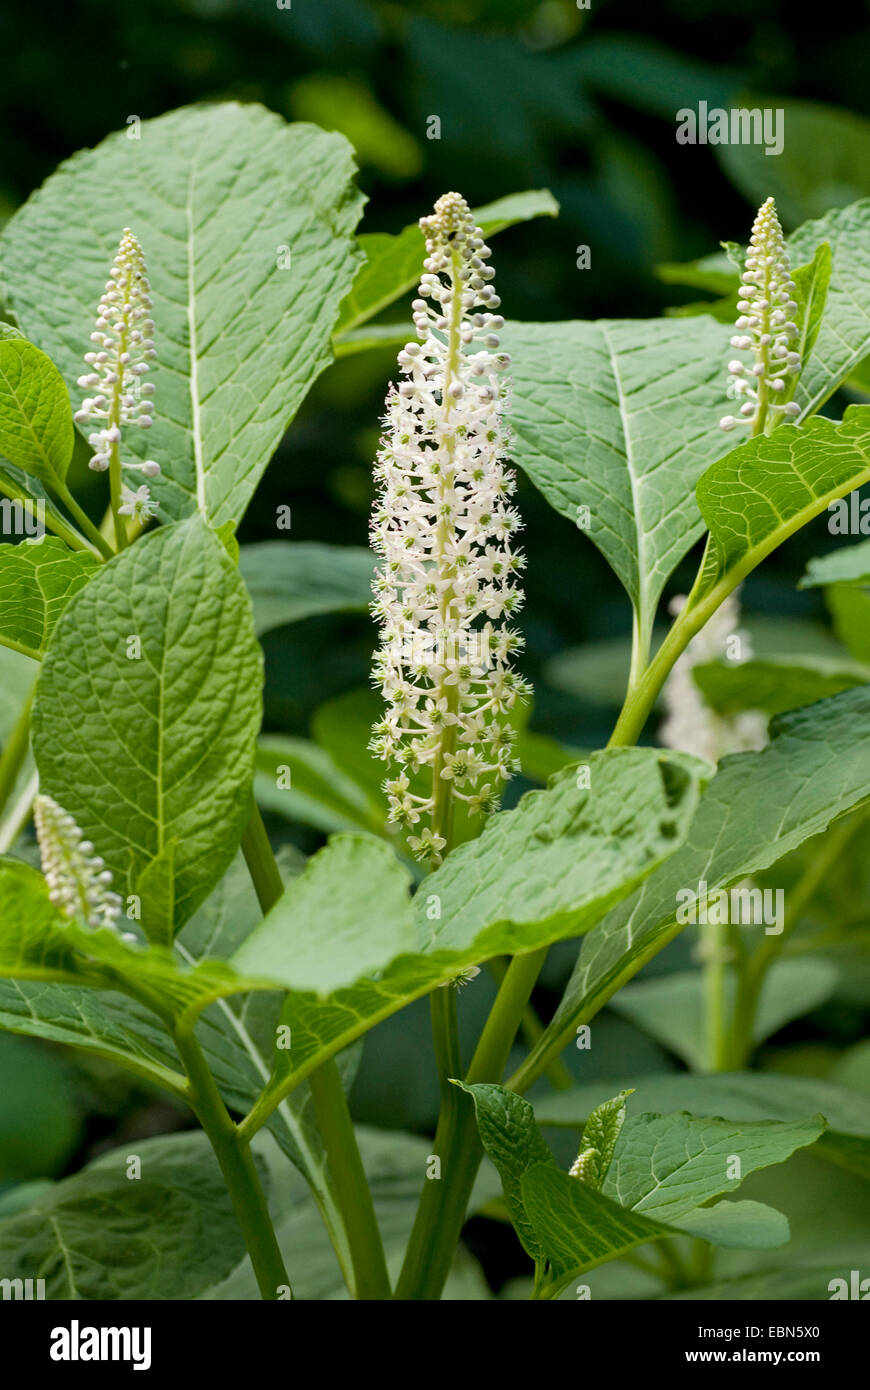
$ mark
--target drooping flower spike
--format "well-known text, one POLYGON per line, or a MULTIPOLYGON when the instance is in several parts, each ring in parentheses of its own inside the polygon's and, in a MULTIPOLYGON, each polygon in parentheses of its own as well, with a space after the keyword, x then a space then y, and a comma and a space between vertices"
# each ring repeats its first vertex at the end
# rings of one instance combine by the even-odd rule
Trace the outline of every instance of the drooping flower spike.
POLYGON ((48 884, 50 900, 65 917, 83 921, 92 928, 116 927, 122 911, 122 899, 111 889, 112 874, 100 856, 94 854, 94 845, 85 839, 73 817, 48 795, 38 794, 34 802, 34 819, 43 872, 48 884))
MULTIPOLYGON (((120 459, 121 432, 125 426, 152 427, 154 385, 143 380, 156 356, 153 340, 150 289, 142 247, 129 228, 125 229, 98 307, 95 329, 90 336, 95 348, 84 355, 89 371, 78 378, 78 386, 95 393, 86 397, 73 417, 78 424, 97 423, 100 427, 87 437, 94 452, 88 466, 95 471, 108 471, 115 451, 121 468, 151 479, 160 473, 159 463, 131 461, 120 459)), ((146 484, 138 487, 135 493, 124 484, 120 511, 143 521, 156 513, 157 507, 146 484)))
POLYGON ((744 424, 749 426, 753 435, 768 430, 782 419, 796 418, 800 413, 800 407, 790 399, 802 364, 793 343, 799 331, 794 319, 798 306, 794 298, 795 286, 790 274, 789 257, 773 198, 768 198, 760 207, 754 222, 741 282, 735 335, 730 344, 739 351, 751 352, 753 361, 748 365, 737 358, 729 363, 729 396, 740 403, 738 415, 725 415, 719 423, 726 432, 744 424))
POLYGON ((371 528, 372 545, 382 561, 375 575, 373 612, 382 632, 373 672, 390 708, 375 727, 371 750, 401 770, 385 782, 392 821, 415 830, 408 840, 412 853, 437 862, 445 847, 451 795, 466 803, 473 815, 497 806, 497 784, 514 771, 513 733, 505 717, 528 686, 509 666, 523 639, 507 624, 523 602, 517 579, 525 561, 512 542, 522 523, 510 500, 515 488, 514 474, 503 462, 509 438, 504 419, 509 390, 502 377, 510 358, 499 350, 500 302, 491 283, 490 252, 462 196, 448 192, 420 224, 426 239, 424 270, 413 312, 419 342, 409 342, 397 356, 404 379, 388 393, 383 440, 375 470, 378 491, 371 528), (411 778, 423 767, 432 771, 424 793, 412 791, 411 778))

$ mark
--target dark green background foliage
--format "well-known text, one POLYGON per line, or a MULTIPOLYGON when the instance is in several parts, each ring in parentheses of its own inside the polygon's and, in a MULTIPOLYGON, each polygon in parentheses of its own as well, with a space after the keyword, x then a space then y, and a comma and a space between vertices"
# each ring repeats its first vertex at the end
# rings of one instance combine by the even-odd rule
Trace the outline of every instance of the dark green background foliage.
MULTIPOLYGON (((194 101, 259 101, 283 115, 343 131, 356 147, 367 204, 362 230, 395 232, 428 210, 439 193, 457 187, 474 207, 520 189, 549 187, 561 205, 561 216, 514 227, 494 242, 494 263, 505 315, 524 320, 652 316, 706 296, 668 282, 656 268, 716 252, 720 240, 746 240, 755 206, 774 191, 788 232, 805 219, 870 194, 870 129, 866 78, 870 49, 866 4, 841 3, 829 31, 783 0, 759 6, 751 0, 594 0, 589 12, 569 0, 297 0, 285 11, 270 0, 157 0, 121 7, 113 0, 80 0, 46 14, 39 6, 7 6, 0 17, 0 46, 7 57, 0 92, 0 214, 7 217, 62 159, 125 125, 194 101), (803 136, 776 160, 676 144, 674 115, 682 105, 744 105, 750 92, 756 105, 795 108, 803 136), (580 245, 591 248, 591 270, 575 266, 580 245), (441 140, 426 139, 430 116, 441 118, 441 140)), ((597 696, 571 679, 567 649, 629 633, 629 602, 597 551, 523 479, 519 498, 528 557, 524 669, 536 687, 533 727, 581 749, 606 741, 621 693, 620 663, 602 661, 597 696)), ((321 376, 281 446, 240 529, 241 542, 275 539, 277 508, 292 507, 292 538, 365 545, 380 413, 395 359, 389 349, 345 358, 321 376)), ((187 1121, 99 1061, 64 1056, 16 1038, 0 1038, 0 1072, 23 1076, 27 1085, 5 1089, 0 1108, 0 1184, 70 1173, 102 1147, 187 1121), (53 1119, 23 1104, 30 1087, 53 1119)), ((316 617, 266 635, 266 730, 306 736, 316 707, 366 682, 375 632, 365 615, 316 617)), ((377 1125, 425 1130, 438 1103, 425 1006, 415 1006, 379 1027, 369 1040, 354 1096, 356 1116, 377 1125)), ((795 588, 807 560, 831 546, 823 516, 775 555, 744 589, 746 615, 781 628, 780 649, 791 650, 784 622, 828 623, 820 590, 795 588)), ((776 1065, 820 1073, 865 1032, 867 981, 854 977, 851 994, 840 992, 766 1046, 776 1065)), ((610 1011, 596 1025, 596 1052, 582 1055, 583 1080, 632 1078, 679 1065, 630 1022, 610 1011)), ((477 1219, 467 1233, 496 1285, 525 1266, 510 1236, 477 1219)), ((553 951, 535 1000, 546 1017, 574 953, 568 942, 553 951)), ((484 973, 463 996, 462 1021, 473 1034, 495 992, 484 973)), ((656 962, 655 973, 687 966, 690 942, 681 939, 656 962)), ((694 551, 677 573, 671 592, 685 591, 698 560, 694 551)), ((315 831, 298 828, 292 836, 306 852, 321 843, 315 831)), ((78 455, 74 467, 80 496, 92 481, 99 487, 78 455)), ((838 418, 850 398, 840 393, 825 410, 838 418)), ((794 626, 795 642, 815 641, 814 628, 794 626)), ((269 827, 286 838, 286 821, 269 827)))

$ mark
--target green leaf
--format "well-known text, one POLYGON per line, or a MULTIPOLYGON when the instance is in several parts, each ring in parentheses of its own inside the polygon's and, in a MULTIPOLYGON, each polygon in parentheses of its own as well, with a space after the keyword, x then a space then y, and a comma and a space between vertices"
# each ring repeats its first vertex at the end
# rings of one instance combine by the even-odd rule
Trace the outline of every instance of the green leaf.
POLYGON ((63 514, 38 479, 0 458, 0 491, 12 502, 12 507, 1 498, 0 505, 5 517, 7 510, 12 518, 11 524, 7 524, 6 529, 27 536, 39 537, 41 529, 40 522, 74 548, 88 547, 94 555, 100 558, 97 553, 63 514))
MULTIPOLYGON (((808 217, 819 216, 833 207, 840 207, 865 193, 870 181, 870 123, 852 112, 821 103, 788 100, 775 103, 782 111, 783 147, 774 158, 765 143, 744 142, 715 146, 716 156, 729 178, 754 206, 774 195, 782 221, 793 226, 808 217)), ((744 93, 739 104, 744 107, 771 107, 770 99, 744 93)))
MULTIPOLYGON (((673 1052, 695 1070, 703 1070, 706 1064, 704 983, 702 974, 695 970, 675 972, 662 977, 633 983, 623 988, 611 1002, 611 1007, 673 1052)), ((838 983, 838 971, 831 962, 816 958, 812 960, 777 960, 765 976, 753 1024, 752 1042, 757 1045, 777 1032, 789 1022, 811 1012, 832 996, 838 983)), ((736 991, 733 971, 727 971, 723 983, 724 1006, 732 1017, 736 991)))
POLYGON ((39 541, 25 541, 19 544, 0 546, 0 641, 38 659, 43 654, 55 626, 70 600, 93 576, 100 564, 95 557, 86 552, 72 551, 58 538, 45 537, 39 541))
MULTIPOLYGON (((370 233, 360 236, 358 244, 365 254, 365 260, 343 305, 335 331, 341 337, 372 317, 418 283, 422 274, 425 251, 424 239, 417 223, 412 223, 396 235, 370 233)), ((475 219, 486 239, 517 223, 543 216, 557 216, 560 207, 547 190, 532 190, 508 196, 473 212, 475 219)))
POLYGON ((818 211, 826 213, 817 220, 805 223, 788 241, 792 264, 796 266, 813 258, 820 243, 829 243, 832 254, 831 275, 823 320, 810 360, 801 373, 794 396, 806 415, 819 408, 849 376, 870 351, 870 279, 868 275, 867 237, 870 226, 870 199, 864 198, 848 206, 827 211, 831 206, 830 200, 818 211))
POLYGON ((689 600, 692 607, 724 579, 732 588, 778 546, 837 499, 870 479, 870 406, 850 406, 840 423, 816 416, 802 426, 782 426, 771 435, 752 438, 706 470, 697 485, 697 500, 711 535, 701 580, 689 600))
POLYGON ((753 659, 737 664, 714 662, 699 664, 692 668, 692 676, 709 707, 719 715, 729 715, 752 709, 776 714, 818 701, 870 680, 870 668, 844 658, 838 661, 828 658, 806 657, 799 663, 785 659, 753 659))
POLYGON ((265 809, 327 832, 365 830, 374 833, 385 833, 386 806, 375 804, 365 790, 351 778, 325 749, 308 740, 269 734, 259 739, 256 756, 255 794, 258 804, 265 809))
POLYGON ((289 541, 266 541, 240 547, 239 568, 252 600, 257 634, 321 613, 367 611, 371 601, 375 558, 367 548, 289 541))
POLYGON ((295 989, 325 994, 353 984, 358 979, 376 971, 416 944, 409 896, 410 878, 389 847, 372 837, 339 834, 320 851, 234 955, 233 963, 242 973, 261 974, 280 979, 285 976, 289 954, 293 956, 290 971, 295 989))
MULTIPOLYGON (((813 1144, 826 1128, 821 1116, 796 1122, 770 1121, 745 1122, 738 1126, 720 1118, 700 1118, 683 1112, 675 1114, 640 1114, 627 1119, 603 1191, 622 1206, 674 1225, 687 1213, 720 1194, 734 1192, 748 1175, 757 1169, 784 1162, 797 1149, 813 1144), (729 1177, 729 1168, 734 1158, 740 1159, 740 1177, 729 1177)), ((638 1094, 643 1102, 643 1084, 641 1080, 638 1094)))
POLYGON ((141 123, 141 139, 131 142, 125 129, 65 162, 5 226, 0 249, 16 318, 29 338, 54 358, 73 393, 103 285, 125 226, 131 226, 143 247, 150 277, 159 364, 155 371, 155 422, 146 439, 131 432, 124 448, 141 458, 156 458, 163 470, 152 486, 165 518, 178 519, 197 510, 213 524, 240 520, 270 458, 311 384, 331 360, 330 338, 339 307, 359 263, 352 239, 363 201, 353 186, 353 153, 344 138, 305 124, 287 125, 279 116, 255 104, 225 103, 187 107, 141 123))
POLYGON ((692 489, 706 466, 730 448, 718 421, 722 414, 724 365, 727 361, 729 334, 725 327, 705 318, 690 320, 612 321, 508 325, 503 340, 513 359, 512 455, 556 510, 586 530, 586 514, 579 510, 588 507, 588 534, 620 578, 634 604, 643 634, 649 635, 657 603, 669 575, 704 529, 692 489))
POLYGON ((714 253, 688 262, 680 263, 666 262, 654 266, 655 277, 666 284, 704 290, 719 296, 733 295, 737 288, 738 278, 737 269, 724 251, 714 253))
POLYGON ((527 1216, 522 1194, 522 1179, 531 1167, 542 1163, 555 1166, 555 1160, 536 1123, 532 1106, 519 1096, 498 1085, 490 1084, 467 1085, 457 1082, 473 1099, 481 1143, 500 1175, 503 1192, 513 1226, 524 1249, 537 1264, 545 1258, 545 1251, 534 1226, 527 1216))
MULTIPOLYGON (((335 910, 359 917, 365 906, 339 889, 332 903, 322 899, 317 913, 304 916, 294 904, 309 901, 307 878, 316 872, 317 856, 272 912, 300 919, 293 940, 284 933, 282 958, 272 951, 271 913, 260 930, 270 938, 270 973, 292 992, 283 1018, 292 1028, 292 1050, 278 1055, 270 1103, 285 1093, 314 1067, 387 1016, 469 967, 495 955, 521 953, 586 930, 678 845, 693 814, 706 765, 685 755, 664 754, 650 749, 618 749, 590 755, 591 789, 578 788, 572 768, 558 775, 547 790, 526 794, 515 809, 492 816, 480 837, 457 848, 421 885, 410 908, 399 914, 398 892, 389 894, 390 921, 380 929, 384 950, 377 974, 374 954, 363 940, 353 947, 372 973, 320 1000, 308 992, 314 959, 324 988, 331 972, 338 978, 349 978, 353 924, 340 925, 349 961, 337 959, 331 945, 335 910)), ((255 961, 258 933, 253 934, 242 959, 255 961)), ((374 864, 375 841, 365 851, 374 864)), ((377 845, 378 864, 382 863, 383 849, 377 845)))
POLYGON ((846 546, 840 546, 823 556, 810 559, 805 572, 798 585, 801 590, 836 584, 860 586, 870 585, 870 539, 846 546))
POLYGON ((8 1183, 55 1175, 64 1170, 81 1143, 83 1135, 83 1102, 76 1084, 77 1078, 66 1056, 4 1034, 0 1039, 0 1066, 3 1076, 3 1085, 0 1091, 0 1188, 8 1183))
POLYGON ((765 1204, 749 1200, 734 1202, 722 1200, 709 1207, 700 1207, 681 1216, 676 1224, 682 1232, 726 1248, 757 1249, 776 1248, 788 1242, 791 1233, 787 1217, 779 1211, 765 1204))
POLYGON ((105 860, 123 897, 134 892, 143 870, 175 840, 175 921, 177 929, 207 895, 232 860, 248 817, 256 737, 261 717, 262 662, 245 587, 220 542, 197 517, 148 534, 111 561, 72 599, 57 627, 43 663, 34 710, 33 745, 43 789, 71 813, 105 860))
POLYGON ((794 346, 800 355, 803 372, 810 358, 823 321, 832 270, 832 257, 830 245, 825 241, 818 246, 811 262, 806 265, 797 267, 791 272, 795 286, 795 299, 798 306, 795 319, 799 328, 799 334, 794 346))
POLYGON ((706 882, 711 893, 774 863, 870 795, 870 690, 862 685, 809 708, 778 716, 771 724, 771 742, 763 751, 725 757, 703 797, 685 845, 627 901, 611 911, 584 943, 559 1009, 530 1056, 535 1059, 571 1038, 577 1025, 587 1021, 653 956, 683 929, 676 919, 679 890, 706 882))
MULTIPOLYGON (((47 883, 39 872, 17 860, 0 858, 0 977, 22 981, 47 981, 127 992, 171 1024, 188 1028, 209 1004, 227 995, 252 990, 275 990, 276 982, 260 978, 245 979, 224 961, 209 958, 188 971, 164 946, 143 947, 127 941, 112 929, 92 930, 61 916, 49 900, 47 883)), ((171 1087, 176 1081, 170 1074, 165 1080, 171 1087)))
POLYGON ((538 1164, 528 1170, 521 1181, 522 1200, 549 1264, 552 1282, 558 1289, 571 1279, 648 1242, 675 1235, 674 1229, 644 1215, 626 1209, 553 1165, 538 1164))
MULTIPOLYGON (((829 1081, 770 1072, 750 1072, 698 1075, 682 1072, 645 1075, 638 1087, 638 1100, 654 1111, 688 1110, 696 1115, 713 1115, 738 1125, 761 1120, 803 1121, 808 1114, 822 1112, 832 1131, 870 1138, 870 1098, 829 1081)), ((545 1126, 581 1128, 588 1113, 619 1083, 609 1079, 591 1082, 571 1090, 546 1095, 535 1101, 535 1117, 545 1126)))
POLYGON ((81 1172, 52 1187, 27 1210, 0 1222, 0 1262, 5 1278, 45 1279, 45 1297, 50 1300, 186 1300, 228 1275, 244 1253, 243 1240, 219 1168, 203 1133, 137 1140, 134 1147, 141 1164, 141 1177, 133 1181, 128 1175, 129 1145, 100 1156, 81 1172))
POLYGON ((620 1092, 597 1107, 590 1115, 584 1128, 579 1147, 581 1153, 591 1150, 594 1154, 594 1164, 590 1172, 584 1172, 583 1181, 600 1190, 609 1170, 617 1143, 626 1117, 626 1098, 634 1092, 632 1088, 620 1092))
POLYGON ((64 487, 73 449, 74 434, 70 401, 63 378, 49 357, 31 343, 21 339, 0 341, 0 451, 10 463, 55 489, 64 487))

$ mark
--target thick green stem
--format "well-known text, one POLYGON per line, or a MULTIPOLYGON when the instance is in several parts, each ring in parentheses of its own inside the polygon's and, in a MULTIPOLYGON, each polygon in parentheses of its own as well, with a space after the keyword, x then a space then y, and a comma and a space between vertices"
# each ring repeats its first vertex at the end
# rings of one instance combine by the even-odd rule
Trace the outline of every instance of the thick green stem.
MULTIPOLYGON (((357 1297, 363 1299, 390 1299, 391 1292, 382 1242, 371 1196, 339 1074, 334 1060, 330 1059, 311 1074, 309 1080, 317 1118, 327 1157, 328 1166, 349 1247, 357 1297)), ((242 842, 242 849, 263 912, 267 913, 284 893, 283 882, 258 808, 254 802, 242 842)))
POLYGON ((706 1046, 706 1071, 719 1072, 728 1070, 729 1039, 726 1018, 725 989, 726 969, 726 930, 724 924, 706 922, 701 928, 701 937, 703 952, 706 1046))
POLYGON ((190 1102, 215 1152, 248 1250, 263 1300, 275 1300, 286 1291, 293 1297, 287 1273, 274 1231, 263 1191, 249 1146, 242 1141, 221 1097, 198 1043, 192 1033, 175 1032, 174 1041, 190 1084, 190 1102))

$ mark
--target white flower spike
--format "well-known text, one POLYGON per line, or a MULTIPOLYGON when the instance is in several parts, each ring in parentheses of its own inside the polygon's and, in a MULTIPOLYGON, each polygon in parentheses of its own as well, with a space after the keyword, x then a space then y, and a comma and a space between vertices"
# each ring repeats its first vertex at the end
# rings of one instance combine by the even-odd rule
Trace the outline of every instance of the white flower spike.
POLYGON ((102 858, 94 854, 94 845, 85 839, 74 818, 49 796, 38 794, 34 802, 34 818, 43 871, 48 884, 50 900, 66 918, 82 920, 95 929, 105 927, 116 928, 122 909, 122 901, 119 895, 111 890, 112 874, 105 866, 102 858))
POLYGON ((491 284, 490 252, 462 196, 450 192, 438 200, 432 215, 421 220, 427 251, 418 297, 412 303, 419 342, 409 342, 397 356, 405 380, 388 394, 383 441, 374 474, 379 487, 371 528, 373 547, 382 560, 375 577, 373 613, 382 630, 373 674, 390 707, 374 730, 371 750, 401 771, 384 783, 392 821, 415 830, 408 843, 415 856, 438 863, 449 828, 451 796, 464 801, 475 814, 497 806, 494 785, 516 770, 512 733, 504 717, 529 687, 510 667, 510 657, 522 648, 522 638, 506 623, 522 606, 517 579, 525 561, 512 542, 522 523, 510 500, 515 488, 514 474, 503 462, 509 438, 504 419, 509 389, 501 377, 510 360, 499 348, 500 302, 491 284), (415 794, 410 779, 422 768, 431 768, 431 784, 415 794))
MULTIPOLYGON (((87 437, 94 452, 88 466, 95 471, 107 471, 115 457, 120 468, 138 472, 150 480, 160 473, 160 465, 151 460, 140 462, 121 461, 119 448, 123 427, 136 425, 147 430, 152 424, 154 386, 142 380, 156 356, 153 340, 154 323, 151 318, 150 288, 142 248, 129 228, 125 229, 99 304, 94 333, 90 335, 96 349, 84 354, 89 371, 77 379, 80 387, 90 392, 74 416, 76 423, 100 425, 87 437)), ((118 509, 141 520, 154 514, 157 504, 149 504, 149 511, 130 512, 127 505, 118 509)), ((137 490, 147 504, 150 494, 146 485, 137 490)))
POLYGON ((800 407, 790 399, 802 364, 792 342, 799 334, 794 318, 798 306, 793 296, 796 288, 790 274, 789 257, 773 198, 768 198, 760 208, 754 222, 741 283, 735 334, 730 343, 736 350, 751 353, 753 361, 748 364, 736 358, 729 363, 729 397, 740 403, 738 415, 726 415, 720 421, 720 428, 729 431, 740 425, 748 425, 753 435, 768 432, 783 418, 792 419, 800 414, 800 407))

